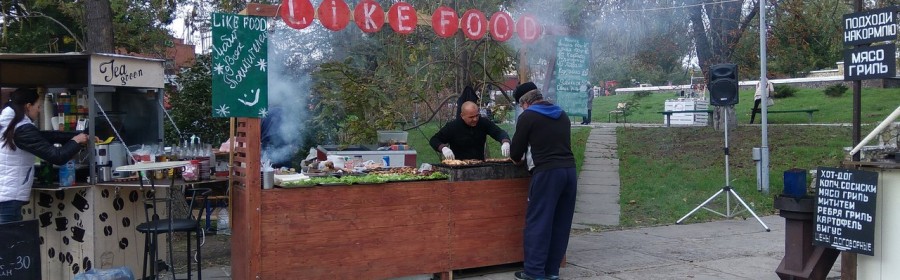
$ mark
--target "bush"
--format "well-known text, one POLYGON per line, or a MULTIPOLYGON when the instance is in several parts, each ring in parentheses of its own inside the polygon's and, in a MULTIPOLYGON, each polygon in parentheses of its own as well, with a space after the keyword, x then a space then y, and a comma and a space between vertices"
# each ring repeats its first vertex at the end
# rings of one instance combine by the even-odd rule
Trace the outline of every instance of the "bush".
POLYGON ((824 91, 825 95, 831 97, 839 97, 843 95, 848 89, 849 88, 842 83, 838 83, 827 87, 824 91))
POLYGON ((784 98, 793 97, 798 90, 797 88, 787 85, 775 85, 775 93, 773 97, 777 99, 780 98, 784 98))
POLYGON ((649 91, 637 91, 639 92, 635 92, 634 95, 635 96, 639 98, 642 98, 650 96, 653 93, 649 91))

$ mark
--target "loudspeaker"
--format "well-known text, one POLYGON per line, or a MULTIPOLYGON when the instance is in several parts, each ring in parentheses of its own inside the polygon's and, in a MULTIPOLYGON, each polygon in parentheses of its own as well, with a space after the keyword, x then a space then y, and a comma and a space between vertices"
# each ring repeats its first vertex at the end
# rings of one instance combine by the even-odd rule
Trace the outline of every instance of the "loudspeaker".
POLYGON ((717 64, 710 67, 710 81, 708 85, 708 88, 710 92, 710 104, 716 106, 724 106, 737 104, 739 100, 738 96, 737 65, 735 64, 717 64))

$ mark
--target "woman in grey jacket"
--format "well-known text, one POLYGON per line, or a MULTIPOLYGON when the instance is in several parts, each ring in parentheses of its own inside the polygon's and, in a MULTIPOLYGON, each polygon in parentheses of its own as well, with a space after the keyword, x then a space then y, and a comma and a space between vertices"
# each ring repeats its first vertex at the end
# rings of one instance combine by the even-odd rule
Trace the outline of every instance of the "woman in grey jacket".
POLYGON ((11 94, 10 100, 0 112, 0 155, 0 223, 22 221, 22 206, 28 202, 34 177, 34 165, 36 156, 54 164, 61 165, 65 163, 81 150, 81 145, 87 142, 88 136, 83 133, 70 133, 54 131, 40 131, 34 124, 42 109, 42 98, 34 89, 18 89, 11 94), (60 143, 62 147, 54 147, 52 143, 60 143))

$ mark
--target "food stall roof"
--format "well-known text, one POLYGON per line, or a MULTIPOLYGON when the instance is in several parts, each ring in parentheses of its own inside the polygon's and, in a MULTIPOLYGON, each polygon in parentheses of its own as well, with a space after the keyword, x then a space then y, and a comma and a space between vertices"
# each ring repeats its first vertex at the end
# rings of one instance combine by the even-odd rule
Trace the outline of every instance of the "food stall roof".
POLYGON ((0 86, 7 87, 34 87, 38 86, 53 87, 83 87, 89 84, 113 86, 156 88, 162 88, 164 84, 164 60, 114 54, 62 53, 0 53, 0 86))

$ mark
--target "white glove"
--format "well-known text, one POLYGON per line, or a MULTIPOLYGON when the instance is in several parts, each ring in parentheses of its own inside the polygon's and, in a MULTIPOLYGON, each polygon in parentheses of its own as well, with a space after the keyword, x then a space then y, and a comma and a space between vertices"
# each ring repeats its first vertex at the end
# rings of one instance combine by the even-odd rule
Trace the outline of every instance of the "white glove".
POLYGON ((501 152, 502 156, 507 157, 509 157, 510 151, 510 146, 509 142, 503 142, 501 146, 501 152))
POLYGON ((455 159, 454 153, 452 151, 449 147, 443 147, 442 150, 441 150, 445 159, 451 160, 455 159))

